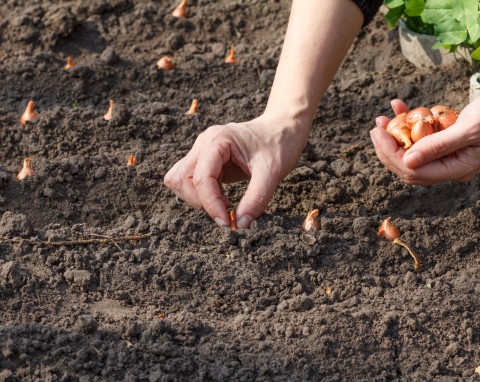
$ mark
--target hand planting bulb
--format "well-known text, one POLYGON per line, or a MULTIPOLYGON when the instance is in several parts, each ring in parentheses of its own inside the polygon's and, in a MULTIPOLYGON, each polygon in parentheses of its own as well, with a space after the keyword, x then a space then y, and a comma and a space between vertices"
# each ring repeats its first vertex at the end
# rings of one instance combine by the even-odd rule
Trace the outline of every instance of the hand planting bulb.
POLYGON ((27 177, 28 176, 32 176, 33 174, 33 170, 31 167, 31 159, 27 157, 27 158, 24 159, 23 166, 22 170, 16 175, 17 180, 21 180, 27 177))

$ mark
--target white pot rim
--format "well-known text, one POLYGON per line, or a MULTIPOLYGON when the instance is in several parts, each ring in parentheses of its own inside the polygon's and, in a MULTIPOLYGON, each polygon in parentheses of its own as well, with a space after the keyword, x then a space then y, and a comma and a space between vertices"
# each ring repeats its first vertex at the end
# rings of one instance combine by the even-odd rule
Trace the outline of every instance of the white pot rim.
POLYGON ((480 72, 476 72, 478 73, 473 74, 470 79, 470 84, 473 88, 478 89, 480 89, 480 81, 479 83, 480 77, 480 72))

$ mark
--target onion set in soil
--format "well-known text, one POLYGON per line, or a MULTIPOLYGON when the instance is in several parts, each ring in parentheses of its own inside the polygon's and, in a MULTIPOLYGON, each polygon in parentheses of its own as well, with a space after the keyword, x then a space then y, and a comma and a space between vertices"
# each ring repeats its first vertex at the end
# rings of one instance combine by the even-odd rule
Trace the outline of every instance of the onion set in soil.
POLYGON ((25 127, 27 122, 28 121, 32 121, 36 118, 37 114, 35 110, 35 105, 33 100, 30 100, 28 103, 26 108, 23 114, 20 119, 20 121, 25 127))
POLYGON ((198 99, 193 99, 191 105, 189 109, 185 114, 188 115, 192 115, 197 114, 199 113, 198 106, 198 99))
POLYGON ((172 15, 172 16, 180 18, 188 18, 188 13, 186 8, 187 0, 182 0, 180 4, 173 10, 172 15))
POLYGON ((235 53, 233 45, 230 49, 229 53, 225 59, 225 63, 233 64, 237 63, 237 59, 235 57, 235 53))
POLYGON ((113 116, 113 106, 114 108, 115 101, 111 99, 109 102, 109 108, 107 112, 104 116, 104 119, 108 121, 112 120, 113 116))
POLYGON ((316 241, 316 237, 309 232, 314 231, 319 231, 321 227, 319 220, 318 222, 319 211, 318 209, 314 209, 308 212, 307 216, 302 224, 302 228, 304 231, 301 236, 302 241, 309 245, 313 245, 316 241))
POLYGON ((19 172, 17 176, 16 175, 17 180, 21 180, 27 177, 28 176, 32 176, 33 174, 33 170, 31 167, 31 159, 27 157, 27 158, 24 159, 23 163, 23 167, 21 171, 19 172))
POLYGON ((228 213, 230 222, 230 226, 233 231, 236 231, 238 228, 236 220, 236 217, 235 210, 232 208, 228 210, 228 213))
POLYGON ((65 70, 68 70, 74 67, 75 65, 72 57, 70 56, 68 56, 66 60, 66 63, 64 67, 65 70))
POLYGON ((401 234, 398 228, 394 226, 391 222, 391 217, 387 217, 382 223, 377 232, 378 236, 384 237, 388 240, 407 249, 407 250, 414 260, 414 266, 415 270, 419 270, 421 267, 421 262, 419 257, 417 253, 413 250, 409 244, 404 241, 400 239, 401 234))
POLYGON ((127 164, 127 166, 136 166, 137 164, 137 162, 134 154, 131 154, 128 159, 127 164))
POLYGON ((168 56, 164 56, 157 61, 156 65, 159 70, 168 71, 172 70, 174 68, 174 64, 172 58, 168 56))

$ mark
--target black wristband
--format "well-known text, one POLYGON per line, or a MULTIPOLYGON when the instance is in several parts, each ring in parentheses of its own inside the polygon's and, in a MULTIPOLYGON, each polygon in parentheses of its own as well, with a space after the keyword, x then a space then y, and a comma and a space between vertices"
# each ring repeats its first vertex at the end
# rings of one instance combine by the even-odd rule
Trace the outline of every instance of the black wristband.
POLYGON ((352 0, 360 9, 362 12, 364 16, 364 21, 363 26, 365 26, 371 22, 383 2, 383 0, 352 0))

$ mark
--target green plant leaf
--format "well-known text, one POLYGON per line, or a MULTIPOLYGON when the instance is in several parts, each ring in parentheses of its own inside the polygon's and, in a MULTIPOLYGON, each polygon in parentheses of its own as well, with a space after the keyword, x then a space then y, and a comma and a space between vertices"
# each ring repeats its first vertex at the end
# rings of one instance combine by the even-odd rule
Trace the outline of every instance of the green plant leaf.
POLYGON ((474 60, 479 61, 480 61, 480 48, 477 48, 476 50, 471 53, 471 56, 474 60))
POLYGON ((467 39, 468 35, 467 31, 461 23, 454 19, 450 19, 437 24, 435 27, 435 36, 437 37, 438 41, 445 45, 459 45, 467 39))
POLYGON ((474 43, 480 39, 480 13, 479 6, 480 2, 477 0, 463 0, 455 2, 453 9, 453 17, 466 27, 471 40, 474 43))
POLYGON ((390 28, 394 28, 404 13, 404 6, 400 7, 397 7, 389 10, 385 16, 385 17, 390 28))
POLYGON ((385 0, 384 3, 385 4, 387 8, 391 9, 399 7, 405 5, 405 1, 403 0, 385 0))
POLYGON ((405 11, 406 15, 410 17, 419 16, 421 15, 425 7, 425 0, 405 0, 405 11))
POLYGON ((447 20, 452 19, 452 9, 455 4, 455 0, 428 0, 425 5, 425 8, 421 15, 423 21, 427 23, 434 24, 442 23, 447 20))

